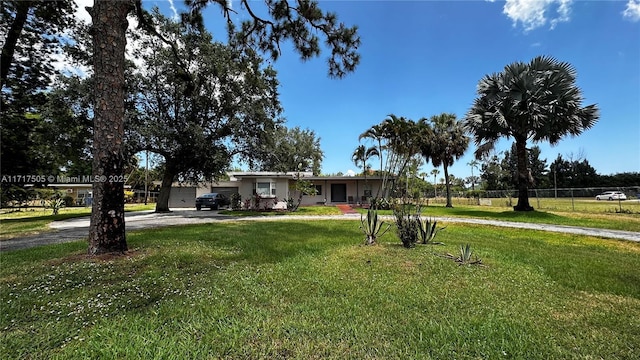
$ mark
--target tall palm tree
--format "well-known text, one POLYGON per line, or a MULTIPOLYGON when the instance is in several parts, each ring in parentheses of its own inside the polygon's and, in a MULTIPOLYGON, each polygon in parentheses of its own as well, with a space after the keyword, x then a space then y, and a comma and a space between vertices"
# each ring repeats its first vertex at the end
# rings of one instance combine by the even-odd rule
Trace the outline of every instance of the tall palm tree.
POLYGON ((364 138, 368 138, 373 140, 378 143, 377 151, 378 149, 378 156, 380 160, 380 166, 379 170, 382 174, 383 166, 383 157, 382 152, 383 154, 382 142, 384 138, 383 128, 379 125, 375 125, 363 133, 359 135, 359 140, 362 140, 364 138))
POLYGON ((435 168, 433 169, 432 169, 430 173, 434 176, 434 182, 433 180, 434 190, 434 197, 437 197, 437 193, 436 180, 437 174, 438 176, 440 172, 439 169, 435 168))
POLYGON ((374 156, 379 156, 379 153, 377 147, 368 147, 368 148, 364 145, 359 145, 354 151, 352 155, 352 160, 357 167, 362 166, 366 182, 367 171, 368 169, 367 160, 374 156))
POLYGON ((477 159, 473 159, 473 160, 467 163, 467 165, 471 167, 471 175, 472 187, 472 191, 475 191, 475 183, 474 168, 477 168, 480 164, 477 159))
POLYGON ((360 168, 360 167, 364 165, 364 159, 366 148, 364 145, 359 145, 354 151, 352 155, 352 160, 356 167, 360 168))
POLYGON ((475 155, 478 160, 490 152, 501 137, 515 138, 516 147, 519 196, 515 211, 530 211, 534 209, 529 205, 528 190, 532 180, 527 162, 527 144, 529 140, 536 142, 547 141, 553 145, 557 144, 566 134, 577 136, 594 125, 599 117, 598 107, 594 104, 582 107, 583 97, 576 83, 576 71, 569 63, 557 61, 554 57, 540 56, 533 59, 528 63, 518 62, 507 65, 502 72, 484 76, 479 83, 476 98, 464 121, 464 126, 473 136, 477 148, 475 155))
POLYGON ((410 158, 419 152, 417 131, 415 122, 409 119, 390 114, 379 124, 372 127, 364 133, 360 135, 360 139, 365 138, 370 138, 378 141, 378 156, 380 159, 380 175, 382 178, 382 183, 375 198, 386 198, 391 191, 390 181, 392 181, 391 177, 402 173, 409 162, 410 158), (382 155, 386 152, 386 158, 382 155))
POLYGON ((423 156, 431 159, 432 164, 436 167, 443 166, 446 191, 446 207, 452 207, 450 188, 450 179, 448 171, 448 167, 453 165, 454 161, 460 158, 468 148, 470 138, 465 133, 462 123, 458 121, 455 114, 442 113, 442 114, 430 117, 431 129, 431 139, 428 146, 429 153, 423 150, 423 156))

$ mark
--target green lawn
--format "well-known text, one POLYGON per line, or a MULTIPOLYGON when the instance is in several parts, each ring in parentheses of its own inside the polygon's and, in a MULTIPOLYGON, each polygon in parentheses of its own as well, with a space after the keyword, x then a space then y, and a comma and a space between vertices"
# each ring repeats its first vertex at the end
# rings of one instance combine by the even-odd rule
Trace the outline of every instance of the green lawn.
POLYGON ((337 207, 333 206, 310 206, 306 207, 300 207, 297 211, 293 212, 283 210, 281 211, 259 211, 237 210, 225 210, 219 212, 222 214, 236 216, 274 216, 291 215, 295 216, 306 215, 341 215, 342 213, 337 207))
MULTIPOLYGON (((20 211, 7 212, 6 209, 0 215, 0 224, 1 228, 0 235, 0 241, 20 236, 25 236, 50 231, 49 224, 54 221, 78 217, 89 216, 91 213, 91 207, 72 207, 68 208, 61 208, 58 215, 52 215, 52 209, 34 208, 27 208, 20 211)), ((128 204, 124 206, 126 212, 132 211, 151 210, 155 208, 155 204, 150 204, 146 205, 140 204, 128 204)))
POLYGON ((128 237, 131 253, 122 257, 85 258, 86 242, 77 242, 0 254, 0 353, 2 358, 104 358, 231 359, 281 358, 476 359, 481 358, 560 359, 583 358, 636 359, 640 343, 640 244, 534 231, 451 224, 436 238, 446 246, 422 246, 409 250, 402 248, 395 234, 384 235, 379 246, 365 247, 356 221, 281 221, 224 223, 175 227, 131 233, 128 237), (487 267, 462 266, 433 254, 454 253, 462 243, 469 243, 487 267))
MULTIPOLYGON (((635 210, 631 213, 617 213, 613 211, 607 211, 606 205, 601 202, 593 204, 599 208, 577 211, 565 210, 539 210, 531 212, 516 212, 509 208, 502 206, 481 206, 469 205, 466 199, 456 201, 453 208, 446 208, 443 203, 436 203, 430 202, 428 206, 423 206, 421 211, 424 216, 445 217, 468 217, 521 222, 551 224, 632 231, 640 232, 640 205, 630 202, 626 206, 635 210)), ((378 213, 384 215, 392 215, 392 210, 382 210, 378 213)), ((563 203, 565 207, 568 200, 570 206, 571 199, 559 200, 559 204, 563 203)), ((358 209, 362 213, 366 213, 366 209, 358 209)))

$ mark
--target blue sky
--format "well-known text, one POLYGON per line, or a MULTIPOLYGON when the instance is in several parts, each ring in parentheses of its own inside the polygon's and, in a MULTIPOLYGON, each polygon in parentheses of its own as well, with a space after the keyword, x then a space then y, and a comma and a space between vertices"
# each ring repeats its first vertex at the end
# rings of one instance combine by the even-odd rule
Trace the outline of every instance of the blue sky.
MULTIPOLYGON (((337 12, 339 20, 359 27, 361 63, 355 72, 340 80, 327 78, 326 55, 303 63, 288 44, 284 44, 282 57, 274 64, 279 74, 281 99, 288 127, 298 126, 314 130, 320 138, 325 157, 322 166, 323 174, 357 170, 351 160, 352 151, 359 145, 358 135, 392 114, 416 120, 445 112, 451 112, 462 118, 474 100, 477 82, 486 74, 501 71, 505 65, 515 61, 528 61, 539 55, 548 55, 572 64, 577 70, 577 84, 582 89, 586 104, 597 103, 601 111, 601 118, 595 126, 578 137, 567 137, 554 147, 541 142, 542 156, 550 164, 559 153, 565 157, 583 155, 600 174, 640 171, 640 0, 604 1, 538 0, 479 1, 320 1, 321 9, 337 12)), ((215 6, 205 12, 206 25, 220 41, 225 40, 222 15, 215 6)), ((455 163, 449 173, 463 178, 472 174, 466 163, 472 160, 475 147, 471 145, 465 156, 455 163)), ((165 2, 145 1, 146 6, 157 5, 170 14, 172 4, 180 10, 181 2, 165 2)), ((497 151, 510 149, 512 140, 504 140, 498 145, 497 151)), ((238 19, 245 16, 238 2, 234 1, 238 19)), ((428 172, 434 167, 428 163, 423 170, 428 172)))

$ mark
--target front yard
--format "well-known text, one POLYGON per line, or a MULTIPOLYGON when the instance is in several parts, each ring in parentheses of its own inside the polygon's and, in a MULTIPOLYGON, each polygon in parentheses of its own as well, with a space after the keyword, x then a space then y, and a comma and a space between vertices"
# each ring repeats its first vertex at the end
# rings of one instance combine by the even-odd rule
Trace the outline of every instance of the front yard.
POLYGON ((383 236, 379 246, 365 247, 357 221, 280 221, 223 223, 175 227, 131 233, 128 238, 131 250, 126 256, 87 258, 85 241, 0 254, 0 354, 5 358, 243 358, 336 358, 444 358, 448 359, 507 358, 545 359, 560 358, 636 358, 640 345, 640 244, 571 235, 450 223, 437 239, 447 245, 404 249, 393 232, 383 236), (434 254, 456 253, 459 246, 468 242, 486 266, 463 266, 434 254))

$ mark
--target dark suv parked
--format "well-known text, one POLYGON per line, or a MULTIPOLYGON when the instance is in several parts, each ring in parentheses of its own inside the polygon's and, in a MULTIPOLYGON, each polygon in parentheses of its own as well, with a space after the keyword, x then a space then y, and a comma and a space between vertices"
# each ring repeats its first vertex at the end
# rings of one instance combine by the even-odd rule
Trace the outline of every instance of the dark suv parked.
POLYGON ((196 198, 196 209, 200 211, 202 207, 207 207, 213 210, 218 208, 222 206, 226 206, 230 205, 230 199, 226 195, 219 193, 208 193, 196 198))

